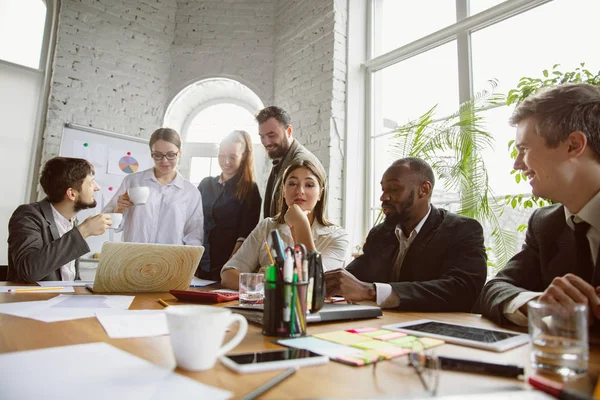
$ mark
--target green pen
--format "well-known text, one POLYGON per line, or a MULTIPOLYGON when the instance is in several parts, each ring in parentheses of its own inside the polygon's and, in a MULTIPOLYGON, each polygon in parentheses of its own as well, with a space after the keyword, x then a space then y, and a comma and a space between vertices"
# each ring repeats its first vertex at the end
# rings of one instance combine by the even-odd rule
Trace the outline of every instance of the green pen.
MULTIPOLYGON (((297 313, 296 307, 296 303, 297 289, 296 285, 292 285, 292 294, 290 316, 290 335, 294 335, 295 333, 294 325, 295 323, 295 310, 297 313)), ((298 276, 296 268, 294 268, 293 278, 292 282, 297 284, 298 280, 298 276)))

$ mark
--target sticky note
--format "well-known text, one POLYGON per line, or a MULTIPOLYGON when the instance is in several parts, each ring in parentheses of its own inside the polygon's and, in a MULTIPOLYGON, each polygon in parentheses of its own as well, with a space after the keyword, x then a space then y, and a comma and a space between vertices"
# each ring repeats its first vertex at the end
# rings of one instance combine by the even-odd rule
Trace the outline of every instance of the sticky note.
POLYGON ((362 350, 328 341, 319 339, 314 337, 300 337, 302 338, 284 339, 278 340, 277 343, 289 347, 309 350, 315 353, 332 358, 360 353, 362 350))
POLYGON ((394 331, 384 330, 374 330, 376 331, 365 332, 359 333, 364 336, 372 337, 385 334, 391 333, 394 331))
POLYGON ((391 343, 398 346, 406 348, 411 349, 413 348, 414 342, 418 339, 414 336, 407 336, 399 338, 390 340, 384 343, 391 343))
POLYGON ((391 346, 387 343, 383 341, 373 340, 368 340, 370 341, 355 343, 351 345, 354 347, 364 349, 372 349, 389 347, 391 346))
POLYGON ((365 327, 361 328, 351 329, 345 330, 348 332, 358 334, 362 333, 379 331, 379 329, 375 328, 368 327, 365 327))
POLYGON ((386 347, 382 348, 378 348, 371 350, 374 352, 386 358, 387 359, 389 359, 405 355, 411 352, 411 350, 409 349, 398 347, 386 347))
POLYGON ((388 333, 376 336, 372 336, 372 338, 378 340, 387 341, 398 338, 407 336, 407 334, 402 332, 390 332, 392 333, 388 333))
POLYGON ((445 343, 443 340, 431 338, 421 338, 420 340, 423 345, 425 348, 429 348, 441 345, 445 343))
POLYGON ((367 337, 351 333, 344 331, 337 331, 333 332, 326 333, 313 335, 314 337, 325 340, 341 344, 350 345, 357 343, 366 341, 370 341, 371 339, 367 337))

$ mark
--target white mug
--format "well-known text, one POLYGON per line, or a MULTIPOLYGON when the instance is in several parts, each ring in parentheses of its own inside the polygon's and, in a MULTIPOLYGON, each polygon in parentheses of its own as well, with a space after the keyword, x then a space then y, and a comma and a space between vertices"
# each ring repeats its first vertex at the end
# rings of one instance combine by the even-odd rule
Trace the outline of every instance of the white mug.
POLYGON ((144 186, 139 186, 141 187, 134 187, 130 188, 127 192, 131 201, 136 205, 141 204, 145 204, 149 196, 149 188, 144 186))
POLYGON ((193 305, 183 305, 181 306, 170 306, 165 308, 171 343, 177 366, 183 369, 191 371, 200 371, 209 369, 213 367, 218 357, 228 352, 238 345, 246 335, 248 325, 246 320, 243 316, 236 314, 225 308, 209 306, 193 305), (227 328, 235 321, 239 322, 238 332, 230 341, 222 345, 227 328))
POLYGON ((108 214, 111 218, 112 223, 109 229, 115 229, 119 228, 123 218, 123 214, 121 213, 110 213, 108 214))

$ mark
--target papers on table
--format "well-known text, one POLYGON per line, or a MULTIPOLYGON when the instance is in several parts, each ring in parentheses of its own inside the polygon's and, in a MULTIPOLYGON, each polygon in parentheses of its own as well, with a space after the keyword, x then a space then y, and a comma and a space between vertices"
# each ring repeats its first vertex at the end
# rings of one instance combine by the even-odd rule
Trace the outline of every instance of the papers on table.
POLYGON ((192 280, 191 284, 190 282, 190 287, 203 287, 211 285, 217 283, 217 281, 205 280, 195 277, 193 277, 192 280))
POLYGON ((60 295, 46 301, 40 301, 9 303, 0 304, 0 313, 47 322, 52 322, 93 317, 97 314, 113 314, 129 308, 135 296, 121 296, 79 295, 74 296, 68 295, 60 295))
POLYGON ((45 287, 65 287, 69 286, 76 287, 83 287, 86 285, 92 285, 94 281, 86 281, 78 280, 76 281, 41 281, 37 282, 40 286, 45 287))
POLYGON ((44 288, 37 286, 0 286, 0 293, 6 293, 10 291, 15 291, 19 293, 73 293, 74 291, 73 287, 65 287, 65 285, 56 285, 54 289, 44 288))
POLYGON ((113 314, 97 314, 97 318, 109 337, 116 338, 149 337, 169 334, 165 312, 162 310, 128 310, 113 314))
POLYGON ((90 400, 102 399, 121 400, 138 399, 142 400, 151 399, 156 400, 170 398, 181 399, 226 399, 232 397, 232 393, 203 384, 153 364, 143 359, 104 343, 86 344, 10 353, 0 355, 0 397, 4 399, 33 399, 55 397, 66 400, 80 400, 84 398, 90 400))

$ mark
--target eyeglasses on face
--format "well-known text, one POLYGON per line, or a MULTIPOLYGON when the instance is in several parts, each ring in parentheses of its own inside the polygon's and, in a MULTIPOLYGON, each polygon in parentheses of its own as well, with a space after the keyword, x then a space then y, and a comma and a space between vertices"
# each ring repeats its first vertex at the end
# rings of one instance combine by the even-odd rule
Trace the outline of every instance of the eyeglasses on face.
POLYGON ((165 154, 158 152, 153 152, 152 151, 151 156, 155 161, 160 161, 164 158, 163 157, 170 161, 174 160, 178 157, 179 153, 177 152, 169 152, 165 154))

